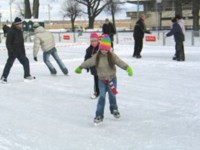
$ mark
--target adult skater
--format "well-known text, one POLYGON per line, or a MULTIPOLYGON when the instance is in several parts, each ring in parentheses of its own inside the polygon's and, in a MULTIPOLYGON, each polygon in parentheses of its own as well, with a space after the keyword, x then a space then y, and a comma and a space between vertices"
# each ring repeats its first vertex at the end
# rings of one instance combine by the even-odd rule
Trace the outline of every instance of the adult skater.
POLYGON ((185 61, 184 47, 183 42, 185 41, 185 37, 184 32, 180 24, 179 19, 181 18, 176 17, 173 19, 174 21, 172 28, 166 35, 166 37, 168 37, 174 35, 175 43, 176 43, 175 46, 176 51, 175 53, 175 57, 173 57, 174 60, 181 61, 185 61))
POLYGON ((151 32, 146 29, 145 21, 145 17, 146 18, 144 14, 142 14, 139 19, 136 23, 134 29, 134 31, 133 36, 135 41, 134 50, 133 57, 139 58, 143 57, 141 56, 141 52, 143 47, 143 42, 144 34, 146 33, 151 34, 151 32))
POLYGON ((24 80, 26 81, 31 80, 36 78, 30 75, 30 70, 29 61, 27 57, 26 56, 25 48, 24 43, 24 41, 22 29, 22 22, 21 18, 16 17, 13 23, 11 28, 7 34, 6 42, 6 46, 8 51, 8 58, 4 68, 3 73, 1 77, 2 84, 3 83, 7 83, 7 78, 9 74, 11 67, 12 67, 16 57, 23 66, 24 72, 24 80))
POLYGON ((116 31, 113 25, 109 20, 107 17, 105 20, 105 24, 104 22, 102 29, 104 35, 105 34, 109 35, 109 36, 111 40, 111 45, 113 51, 113 45, 114 47, 113 43, 114 39, 114 35, 116 34, 116 31))
POLYGON ((56 75, 57 73, 56 69, 55 68, 52 64, 49 59, 50 55, 52 55, 54 59, 55 59, 63 73, 66 75, 68 74, 68 70, 62 61, 59 57, 57 53, 57 49, 55 47, 55 43, 53 34, 48 31, 47 31, 41 26, 37 23, 33 23, 35 24, 33 26, 35 35, 34 39, 33 56, 35 61, 37 61, 37 55, 40 48, 40 45, 43 52, 43 60, 45 64, 46 64, 52 75, 56 75))

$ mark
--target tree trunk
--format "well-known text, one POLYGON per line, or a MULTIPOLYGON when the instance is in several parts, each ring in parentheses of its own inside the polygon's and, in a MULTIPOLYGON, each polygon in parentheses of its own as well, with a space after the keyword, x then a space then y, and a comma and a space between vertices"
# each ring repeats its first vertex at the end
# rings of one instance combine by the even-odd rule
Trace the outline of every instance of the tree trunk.
POLYGON ((31 17, 31 12, 30 5, 30 1, 28 0, 24 0, 25 12, 25 19, 30 19, 31 17))
POLYGON ((182 0, 175 0, 175 15, 177 15, 177 14, 182 16, 182 0))
POLYGON ((115 17, 115 13, 113 0, 111 0, 111 12, 112 18, 113 26, 116 32, 116 39, 117 45, 119 43, 118 36, 116 28, 115 17))
POLYGON ((75 20, 72 16, 71 18, 71 22, 73 35, 74 42, 76 42, 76 38, 75 29, 75 20))
POLYGON ((75 32, 75 23, 74 25, 75 21, 75 20, 71 18, 72 31, 73 32, 75 32))
POLYGON ((199 7, 198 3, 199 5, 199 0, 194 0, 192 1, 193 3, 193 11, 192 9, 193 17, 193 29, 194 31, 198 31, 199 29, 199 7))
POLYGON ((39 0, 34 0, 33 3, 33 16, 34 18, 38 18, 39 16, 39 0))
POLYGON ((88 29, 93 29, 94 27, 94 22, 95 18, 92 16, 87 17, 89 18, 89 24, 88 29))

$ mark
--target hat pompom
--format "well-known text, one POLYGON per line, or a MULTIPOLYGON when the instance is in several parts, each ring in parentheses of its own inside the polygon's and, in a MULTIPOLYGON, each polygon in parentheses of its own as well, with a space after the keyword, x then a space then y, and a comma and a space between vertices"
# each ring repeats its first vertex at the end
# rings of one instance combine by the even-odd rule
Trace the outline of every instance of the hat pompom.
POLYGON ((109 36, 110 35, 105 34, 103 35, 102 36, 100 42, 99 49, 101 50, 105 50, 110 51, 111 49, 111 40, 109 36))
POLYGON ((17 17, 16 17, 14 21, 15 26, 16 25, 19 24, 23 23, 22 22, 21 18, 17 17))

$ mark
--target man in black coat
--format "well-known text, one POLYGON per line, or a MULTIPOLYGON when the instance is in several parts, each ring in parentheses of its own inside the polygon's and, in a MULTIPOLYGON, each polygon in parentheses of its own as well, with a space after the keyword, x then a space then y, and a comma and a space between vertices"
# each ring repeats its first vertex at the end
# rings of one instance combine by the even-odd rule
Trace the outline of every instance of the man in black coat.
POLYGON ((108 17, 106 20, 105 18, 105 23, 104 23, 102 28, 103 34, 108 34, 111 40, 111 46, 113 49, 113 46, 114 37, 113 37, 115 33, 116 35, 116 31, 113 25, 109 20, 108 17))
POLYGON ((20 18, 16 17, 13 23, 11 28, 7 34, 6 45, 8 52, 8 58, 5 66, 3 71, 2 78, 1 76, 2 83, 6 83, 7 82, 7 78, 9 74, 11 68, 16 58, 17 58, 22 65, 23 65, 24 73, 24 77, 25 81, 27 80, 31 80, 35 78, 36 77, 31 77, 30 72, 29 61, 27 57, 26 56, 24 44, 24 41, 22 29, 22 21, 20 18))
POLYGON ((173 24, 172 29, 165 35, 168 37, 174 35, 175 43, 176 43, 175 47, 176 51, 175 56, 175 60, 180 61, 185 61, 184 47, 183 42, 185 41, 185 37, 182 29, 181 28, 181 27, 178 22, 177 23, 178 18, 173 18, 175 19, 172 19, 173 24))
POLYGON ((133 38, 134 36, 135 43, 133 57, 140 58, 141 58, 141 54, 140 54, 142 50, 143 46, 143 42, 144 34, 146 33, 150 34, 151 32, 147 30, 146 31, 146 26, 144 22, 145 18, 145 16, 146 15, 142 14, 139 19, 136 23, 134 29, 133 38))

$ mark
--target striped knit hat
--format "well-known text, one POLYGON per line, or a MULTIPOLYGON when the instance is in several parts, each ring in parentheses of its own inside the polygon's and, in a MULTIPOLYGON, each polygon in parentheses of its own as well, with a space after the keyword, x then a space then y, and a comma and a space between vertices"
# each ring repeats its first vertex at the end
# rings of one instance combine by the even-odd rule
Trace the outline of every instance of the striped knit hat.
POLYGON ((110 51, 111 49, 111 41, 110 37, 106 34, 105 34, 103 35, 102 36, 100 42, 99 49, 101 50, 105 50, 110 51))

